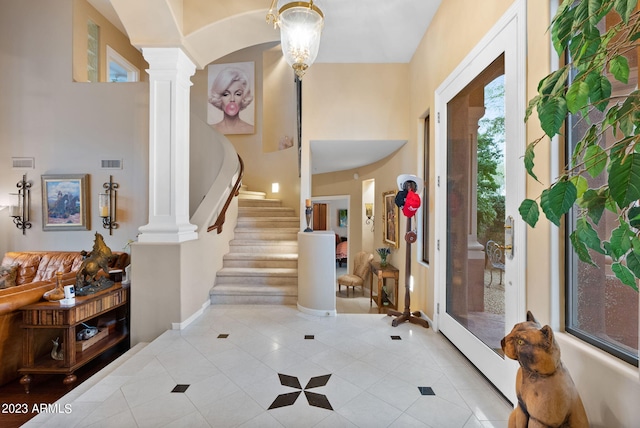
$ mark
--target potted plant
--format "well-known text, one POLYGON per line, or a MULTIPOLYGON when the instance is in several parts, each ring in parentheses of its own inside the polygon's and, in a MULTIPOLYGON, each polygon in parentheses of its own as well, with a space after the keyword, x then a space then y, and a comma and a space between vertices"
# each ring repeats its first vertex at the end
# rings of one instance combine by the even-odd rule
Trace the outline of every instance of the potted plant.
POLYGON ((377 248, 376 251, 380 257, 381 261, 380 260, 380 265, 381 267, 385 267, 388 265, 387 258, 390 254, 391 250, 387 247, 380 247, 382 248, 377 248))
POLYGON ((612 257, 612 272, 626 285, 638 290, 636 279, 640 277, 640 167, 640 93, 637 89, 625 95, 612 95, 612 80, 627 83, 630 69, 625 53, 637 49, 640 36, 640 14, 637 10, 637 0, 564 0, 549 27, 554 48, 561 57, 568 52, 567 63, 540 81, 537 95, 529 102, 525 120, 529 120, 535 109, 545 135, 528 144, 524 160, 528 175, 539 181, 533 170, 536 146, 547 137, 551 138, 562 133, 562 128, 569 115, 578 115, 588 127, 558 178, 535 199, 525 199, 518 208, 522 217, 531 227, 535 227, 541 210, 549 221, 560 226, 560 219, 573 207, 578 208, 578 219, 569 239, 581 261, 594 265, 589 250, 612 257), (595 228, 606 209, 616 214, 617 225, 608 236, 599 236, 595 228), (601 24, 607 14, 616 14, 617 23, 601 24), (587 178, 598 178, 602 184, 591 184, 587 178))

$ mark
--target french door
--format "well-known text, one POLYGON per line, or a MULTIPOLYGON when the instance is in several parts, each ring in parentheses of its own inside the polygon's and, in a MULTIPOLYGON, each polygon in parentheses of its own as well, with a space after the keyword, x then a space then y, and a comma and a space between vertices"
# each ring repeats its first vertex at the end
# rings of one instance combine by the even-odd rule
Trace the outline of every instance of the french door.
POLYGON ((517 363, 505 358, 499 342, 524 315, 524 294, 525 226, 518 213, 518 207, 525 194, 525 172, 522 158, 526 145, 523 119, 526 105, 524 68, 525 36, 525 0, 516 3, 441 86, 436 92, 436 106, 438 117, 436 128, 436 163, 437 167, 436 200, 437 261, 435 265, 436 291, 436 326, 506 397, 515 400, 514 382, 517 363))

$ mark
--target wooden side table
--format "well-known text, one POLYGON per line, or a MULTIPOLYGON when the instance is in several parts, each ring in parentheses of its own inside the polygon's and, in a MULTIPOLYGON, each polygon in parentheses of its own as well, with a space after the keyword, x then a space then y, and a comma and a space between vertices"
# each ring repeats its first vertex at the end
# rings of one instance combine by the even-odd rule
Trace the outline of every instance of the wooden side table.
POLYGON ((383 268, 378 261, 372 261, 370 264, 371 271, 370 280, 370 307, 374 299, 378 307, 379 314, 383 307, 397 309, 399 280, 399 269, 389 264, 383 268), (386 278, 390 278, 394 279, 395 285, 393 297, 393 301, 389 301, 389 305, 383 306, 382 301, 382 288, 386 283, 386 278), (375 275, 377 278, 377 294, 374 295, 373 290, 373 279, 375 275))
POLYGON ((65 374, 64 385, 72 385, 76 380, 75 371, 107 350, 128 339, 128 316, 129 288, 123 288, 119 282, 110 288, 88 296, 77 296, 74 304, 68 306, 62 305, 58 302, 40 302, 22 307, 23 322, 22 327, 25 331, 23 338, 23 362, 19 372, 23 375, 20 381, 28 394, 33 374, 65 374), (82 323, 93 320, 97 323, 97 318, 111 313, 115 315, 116 324, 114 331, 83 351, 76 349, 76 334, 78 330, 83 328, 82 323), (59 331, 62 342, 63 360, 55 360, 48 354, 36 359, 34 343, 37 332, 43 329, 55 329, 59 331))

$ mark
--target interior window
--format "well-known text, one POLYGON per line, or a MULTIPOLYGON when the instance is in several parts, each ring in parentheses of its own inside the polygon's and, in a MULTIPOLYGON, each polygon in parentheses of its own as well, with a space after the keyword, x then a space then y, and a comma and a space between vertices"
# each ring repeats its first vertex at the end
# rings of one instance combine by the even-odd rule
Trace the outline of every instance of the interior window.
POLYGON ((99 76, 99 28, 97 24, 90 20, 88 22, 87 57, 87 77, 89 82, 98 82, 99 76))
POLYGON ((107 72, 109 82, 135 82, 139 81, 139 70, 116 51, 114 49, 107 45, 107 60, 108 68, 107 72))

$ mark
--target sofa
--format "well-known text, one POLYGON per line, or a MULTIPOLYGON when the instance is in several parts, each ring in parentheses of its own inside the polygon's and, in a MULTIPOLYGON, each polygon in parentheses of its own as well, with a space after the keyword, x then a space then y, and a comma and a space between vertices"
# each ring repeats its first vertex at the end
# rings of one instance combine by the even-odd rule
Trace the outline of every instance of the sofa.
MULTIPOLYGON (((44 293, 54 288, 56 284, 56 272, 62 272, 63 285, 75 284, 75 276, 81 265, 84 257, 83 252, 47 251, 28 251, 26 252, 7 252, 4 256, 0 265, 5 268, 12 266, 13 276, 8 283, 1 285, 0 294, 0 386, 5 384, 20 376, 17 371, 22 363, 22 341, 23 333, 21 328, 22 318, 21 307, 41 301, 44 293)), ((36 358, 51 351, 52 347, 51 339, 55 339, 56 331, 47 330, 48 335, 43 332, 36 339, 35 346, 36 358)), ((120 252, 114 252, 109 264, 111 269, 124 269, 129 263, 129 254, 120 252)))

